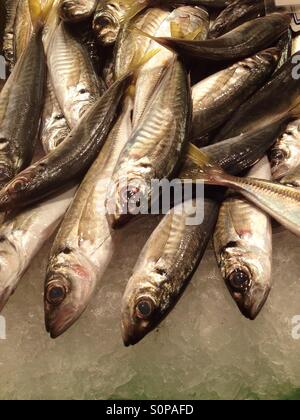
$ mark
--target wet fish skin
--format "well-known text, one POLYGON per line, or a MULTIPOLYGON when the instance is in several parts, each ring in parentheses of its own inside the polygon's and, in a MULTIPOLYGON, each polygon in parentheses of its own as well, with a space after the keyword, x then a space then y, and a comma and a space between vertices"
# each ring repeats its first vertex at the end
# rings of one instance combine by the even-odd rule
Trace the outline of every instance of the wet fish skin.
POLYGON ((9 215, 0 228, 0 265, 1 269, 0 278, 0 313, 13 293, 31 262, 42 246, 55 230, 73 198, 76 188, 72 188, 66 192, 61 193, 57 196, 19 213, 9 215))
POLYGON ((8 64, 9 68, 11 71, 16 61, 14 51, 14 26, 16 15, 17 8, 19 0, 12 0, 5 3, 6 15, 6 19, 4 36, 3 43, 3 50, 5 58, 8 64))
POLYGON ((62 0, 60 6, 59 12, 61 19, 67 22, 79 22, 87 19, 92 16, 96 8, 97 0, 62 0))
POLYGON ((30 164, 34 150, 35 142, 38 132, 42 106, 46 73, 45 59, 42 40, 42 32, 40 28, 32 36, 27 48, 23 53, 0 94, 0 136, 1 142, 0 165, 0 183, 4 184, 14 177, 20 171, 30 164))
POLYGON ((277 119, 286 114, 297 105, 300 91, 300 82, 293 77, 293 71, 294 65, 292 56, 287 63, 283 65, 270 81, 267 83, 236 111, 230 120, 224 125, 215 138, 214 142, 237 136, 242 133, 249 132, 256 130, 259 126, 263 126, 268 122, 277 119))
POLYGON ((255 91, 259 89, 273 72, 278 62, 280 55, 280 50, 276 48, 270 48, 235 64, 201 81, 192 87, 193 107, 193 125, 192 129, 191 140, 195 140, 210 133, 227 121, 234 111, 248 99, 255 91))
POLYGON ((235 0, 228 5, 219 15, 214 22, 210 29, 209 34, 209 38, 217 38, 223 35, 233 29, 246 22, 259 17, 265 15, 265 8, 264 1, 260 0, 256 1, 250 0, 235 0))
POLYGON ((285 129, 284 133, 280 135, 280 136, 269 153, 269 156, 272 168, 272 175, 273 179, 277 180, 290 173, 300 165, 300 120, 295 120, 290 122, 285 129))
POLYGON ((132 79, 132 73, 122 79, 114 83, 100 99, 90 108, 65 140, 52 152, 22 172, 17 176, 0 191, 0 208, 3 210, 22 207, 33 202, 39 201, 46 196, 48 196, 68 183, 84 175, 89 168, 100 151, 107 136, 114 119, 116 110, 123 95, 130 84, 132 79))
MULTIPOLYGON (((204 219, 202 224, 193 226, 185 225, 185 229, 182 228, 186 218, 186 214, 174 215, 172 211, 164 217, 145 246, 144 250, 138 260, 137 267, 128 283, 122 302, 122 325, 123 341, 126 346, 133 345, 138 342, 155 328, 173 308, 189 283, 193 273, 197 268, 207 247, 209 241, 212 236, 218 217, 219 209, 225 194, 223 190, 210 189, 206 186, 204 202, 204 219), (154 308, 148 319, 144 320, 136 316, 136 306, 141 297, 147 299, 146 303, 150 304, 154 308), (177 259, 172 254, 165 251, 172 249, 164 247, 162 238, 167 237, 168 231, 166 227, 170 227, 169 232, 169 238, 175 237, 176 241, 169 240, 177 259), (175 261, 174 265, 165 263, 166 259, 162 259, 163 269, 155 271, 160 262, 159 257, 160 252, 169 261, 175 261), (157 263, 151 267, 151 255, 157 263), (163 278, 170 280, 170 290, 168 281, 162 282, 163 278), (159 281, 155 289, 154 279, 159 281), (153 246, 150 243, 151 237, 153 246), (180 249, 179 244, 183 245, 180 249)), ((232 174, 236 174, 252 166, 258 159, 262 158, 274 140, 274 136, 264 135, 261 130, 254 135, 249 134, 209 146, 204 149, 209 156, 217 161, 219 165, 232 174)), ((180 173, 179 177, 183 179, 193 179, 199 177, 199 167, 190 160, 186 160, 180 173)), ((265 128, 265 133, 274 131, 274 125, 270 129, 265 128)))
POLYGON ((281 184, 297 188, 299 189, 300 187, 300 166, 297 166, 295 169, 283 177, 280 181, 281 184))
POLYGON ((133 131, 132 135, 121 154, 112 178, 112 187, 108 194, 106 202, 109 223, 114 229, 126 223, 133 217, 132 210, 132 199, 138 195, 141 201, 150 202, 151 190, 151 180, 156 179, 170 178, 176 170, 184 152, 190 129, 192 108, 190 93, 190 83, 185 69, 179 60, 174 59, 167 70, 165 75, 145 113, 140 123, 133 131))
MULTIPOLYGON (((226 199, 221 206, 214 236, 214 245, 217 261, 226 286, 243 315, 252 320, 257 317, 265 303, 271 289, 272 281, 271 273, 272 253, 272 229, 270 217, 254 206, 241 196, 230 192, 226 199)), ((270 165, 266 157, 253 167, 248 176, 270 180, 271 176, 270 165)))
POLYGON ((58 101, 70 127, 75 127, 79 120, 87 109, 103 94, 104 88, 94 70, 93 65, 87 51, 83 46, 71 33, 69 28, 62 22, 57 29, 51 41, 47 55, 47 61, 53 88, 58 101))
POLYGON ((184 57, 203 62, 203 59, 215 61, 225 61, 245 58, 261 50, 271 46, 288 30, 290 23, 290 17, 284 14, 274 13, 274 14, 252 20, 243 24, 229 32, 216 39, 210 39, 203 41, 189 41, 176 38, 158 37, 152 38, 158 43, 184 57))
POLYGON ((65 117, 57 100, 51 81, 48 77, 47 84, 47 88, 45 102, 43 111, 41 131, 40 137, 45 153, 49 153, 55 149, 70 133, 70 129, 65 117))
MULTIPOLYGON (((136 127, 139 123, 148 104, 150 103, 152 96, 161 80, 167 67, 175 55, 170 51, 162 47, 154 41, 151 41, 148 51, 156 51, 157 53, 143 66, 139 70, 135 87, 135 99, 133 115, 133 126, 136 127)), ((209 16, 206 10, 202 8, 187 6, 180 6, 167 15, 155 32, 155 36, 170 36, 172 31, 172 27, 178 28, 182 37, 192 36, 198 39, 206 39, 209 27, 209 16)), ((149 33, 146 28, 140 28, 149 33)))
POLYGON ((129 102, 119 117, 98 157, 87 174, 78 191, 75 198, 64 219, 52 248, 47 270, 45 289, 45 311, 46 327, 52 338, 58 337, 73 325, 86 309, 94 293, 96 286, 101 280, 113 254, 114 248, 114 238, 107 221, 105 212, 104 203, 108 182, 121 151, 130 135, 131 129, 131 121, 130 114, 132 106, 129 102), (56 296, 60 294, 62 290, 62 299, 57 300, 56 296))

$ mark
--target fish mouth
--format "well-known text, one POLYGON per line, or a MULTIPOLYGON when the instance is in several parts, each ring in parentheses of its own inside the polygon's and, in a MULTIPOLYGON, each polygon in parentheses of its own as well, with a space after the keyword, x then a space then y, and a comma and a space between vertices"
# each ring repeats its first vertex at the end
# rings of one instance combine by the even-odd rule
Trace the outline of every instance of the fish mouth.
POLYGON ((136 324, 132 324, 129 319, 123 319, 121 323, 122 338, 125 347, 133 346, 137 344, 151 331, 151 327, 145 328, 144 326, 144 328, 136 324))
POLYGON ((235 300, 240 311, 247 319, 253 321, 257 318, 265 304, 269 295, 271 288, 269 287, 265 289, 258 291, 251 296, 241 296, 238 298, 234 295, 235 300))
POLYGON ((130 214, 120 214, 114 213, 116 214, 107 214, 107 220, 110 227, 115 230, 123 227, 130 222, 133 218, 134 217, 130 214))
POLYGON ((107 45, 111 45, 116 41, 120 28, 120 24, 116 18, 112 15, 108 13, 100 13, 94 17, 93 25, 93 29, 97 37, 98 41, 107 45))

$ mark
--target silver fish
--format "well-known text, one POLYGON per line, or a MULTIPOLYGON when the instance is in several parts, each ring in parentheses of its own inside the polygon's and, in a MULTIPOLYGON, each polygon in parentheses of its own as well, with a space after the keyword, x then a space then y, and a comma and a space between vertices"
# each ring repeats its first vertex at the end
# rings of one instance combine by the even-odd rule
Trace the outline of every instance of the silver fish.
POLYGON ((47 58, 48 67, 51 78, 53 88, 56 95, 57 99, 70 127, 75 127, 81 117, 87 110, 104 92, 104 87, 100 82, 87 51, 83 46, 70 32, 66 25, 61 23, 55 32, 48 49, 47 58))
POLYGON ((23 275, 34 257, 38 252, 46 241, 53 234, 74 196, 76 188, 71 188, 70 190, 39 204, 29 208, 22 212, 16 215, 12 215, 1 225, 0 232, 0 311, 3 309, 9 298, 14 292, 23 275))
POLYGON ((79 318, 86 308, 95 290, 97 283, 101 280, 113 254, 114 246, 113 237, 106 218, 104 203, 107 186, 120 153, 131 133, 131 105, 129 102, 111 132, 98 158, 93 165, 82 183, 71 206, 66 215, 53 245, 48 266, 45 288, 45 307, 46 327, 52 338, 56 338, 63 333, 79 318))
POLYGON ((151 194, 151 180, 171 177, 179 163, 185 148, 188 134, 190 129, 192 107, 191 103, 189 79, 181 62, 175 58, 167 70, 165 75, 145 113, 140 123, 133 132, 120 157, 112 178, 113 186, 107 195, 107 208, 108 218, 111 226, 116 227, 126 223, 133 215, 136 209, 135 200, 139 197, 137 201, 149 203, 151 194))
MULTIPOLYGON (((252 320, 256 318, 266 301, 271 288, 272 279, 271 274, 272 252, 272 231, 271 220, 269 216, 250 203, 240 195, 232 193, 226 199, 221 207, 214 235, 214 246, 218 264, 221 270, 222 276, 232 296, 243 315, 252 320)), ((271 179, 270 165, 266 156, 249 172, 248 177, 271 179)))

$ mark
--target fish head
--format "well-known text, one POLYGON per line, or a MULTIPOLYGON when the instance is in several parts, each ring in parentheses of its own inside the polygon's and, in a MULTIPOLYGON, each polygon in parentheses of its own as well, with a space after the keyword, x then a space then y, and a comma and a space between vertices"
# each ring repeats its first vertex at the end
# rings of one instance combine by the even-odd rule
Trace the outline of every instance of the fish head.
POLYGON ((90 15, 91 9, 87 4, 87 0, 63 0, 60 5, 60 17, 65 21, 70 21, 74 22, 79 21, 86 19, 90 15))
POLYGON ((9 232, 5 232, 5 228, 2 227, 2 230, 0 236, 0 312, 2 311, 8 300, 14 292, 24 268, 23 258, 26 253, 26 248, 22 249, 18 248, 18 244, 22 244, 23 231, 15 231, 13 234, 9 232), (19 235, 19 239, 15 237, 19 235))
POLYGON ((163 294, 161 289, 155 287, 156 282, 161 280, 159 278, 162 274, 154 270, 146 264, 144 269, 134 274, 129 281, 129 282, 122 300, 122 320, 121 324, 123 341, 126 346, 135 345, 140 341, 160 323, 164 316, 165 312, 163 303, 164 299, 163 294))
POLYGON ((68 247, 66 247, 51 258, 47 271, 44 298, 46 328, 52 338, 56 338, 60 336, 74 324, 86 309, 89 302, 94 291, 96 283, 96 277, 94 269, 86 258, 78 252, 68 247))
POLYGON ((121 23, 122 9, 119 2, 113 0, 111 1, 104 2, 103 7, 98 7, 97 11, 95 14, 93 22, 93 29, 97 38, 99 42, 105 45, 109 45, 113 44, 116 40, 118 35, 121 28, 121 23))
POLYGON ((297 167, 299 163, 300 157, 300 150, 299 146, 300 134, 300 126, 297 121, 297 124, 289 124, 285 132, 280 137, 275 144, 271 150, 269 154, 269 158, 271 163, 271 167, 273 179, 279 179, 281 178, 291 171, 291 169, 297 167))
POLYGON ((237 244, 233 244, 225 249, 221 256, 221 271, 227 287, 231 295, 235 301, 241 312, 247 318, 253 320, 257 317, 265 303, 269 294, 271 287, 271 262, 268 256, 258 248, 249 249, 246 251, 244 247, 237 244))
POLYGON ((120 178, 117 174, 113 178, 113 180, 107 196, 106 203, 107 220, 108 220, 110 226, 114 229, 122 226, 125 224, 135 216, 148 213, 149 204, 150 189, 145 180, 139 176, 133 173, 126 176, 128 177, 121 176, 120 178))

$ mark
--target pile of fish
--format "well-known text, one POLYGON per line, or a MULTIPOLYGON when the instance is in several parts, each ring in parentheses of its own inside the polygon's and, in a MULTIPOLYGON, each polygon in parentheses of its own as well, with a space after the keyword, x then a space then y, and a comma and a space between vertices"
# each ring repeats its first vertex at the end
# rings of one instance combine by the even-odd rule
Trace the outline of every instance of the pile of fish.
POLYGON ((175 305, 189 283, 212 237, 218 264, 225 283, 242 314, 253 321, 264 306, 272 285, 272 219, 300 237, 300 76, 297 72, 299 38, 290 32, 290 15, 280 11, 266 16, 264 0, 1 0, 0 44, 9 75, 0 92, 0 311, 4 308, 39 249, 55 233, 46 273, 44 298, 46 327, 52 338, 60 336, 76 322, 88 306, 113 256, 117 230, 141 215, 135 210, 143 202, 149 210, 153 204, 152 180, 190 180, 193 194, 164 214, 142 251, 125 290, 122 303, 122 332, 125 345, 134 345, 158 326, 175 305), (191 224, 187 221, 194 216, 198 205, 205 210, 202 223, 191 224), (205 183, 204 198, 194 186, 200 182, 205 183))

